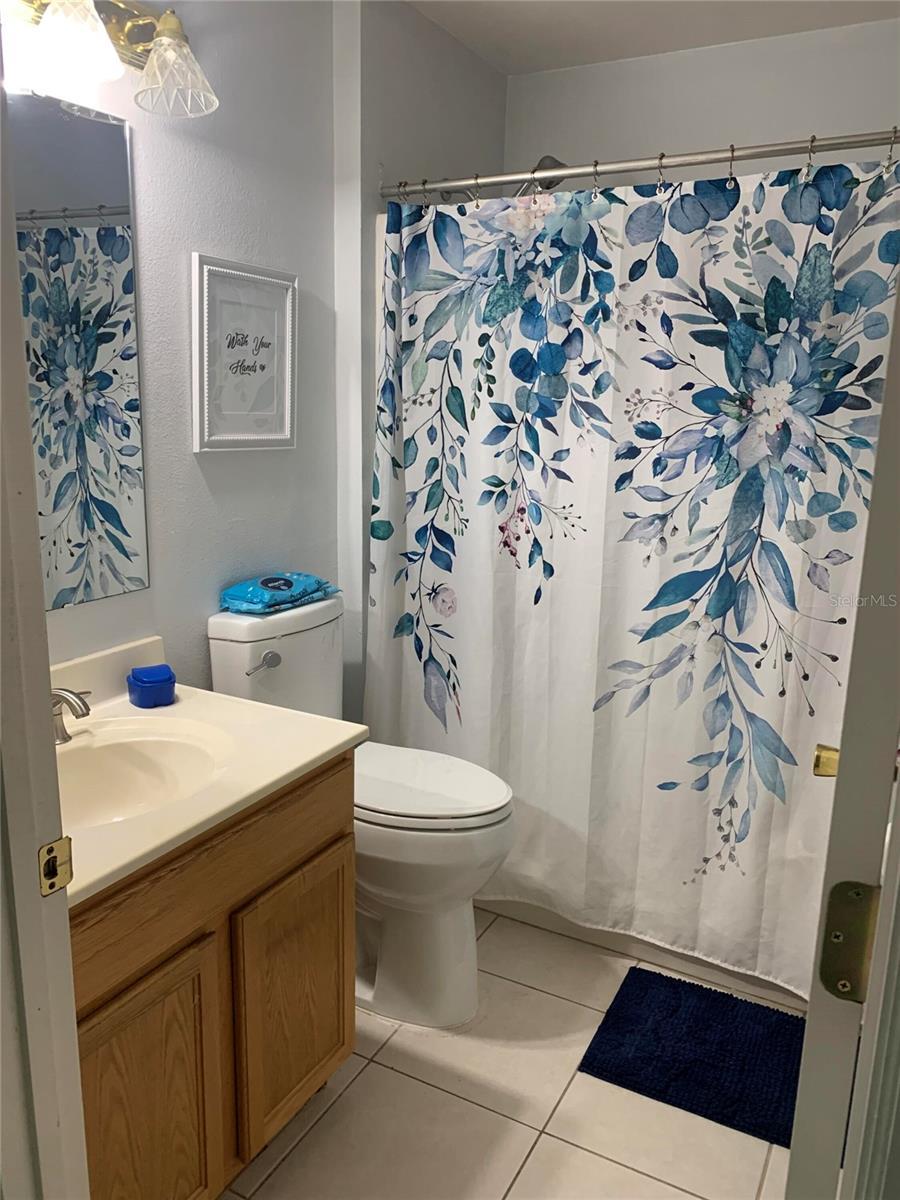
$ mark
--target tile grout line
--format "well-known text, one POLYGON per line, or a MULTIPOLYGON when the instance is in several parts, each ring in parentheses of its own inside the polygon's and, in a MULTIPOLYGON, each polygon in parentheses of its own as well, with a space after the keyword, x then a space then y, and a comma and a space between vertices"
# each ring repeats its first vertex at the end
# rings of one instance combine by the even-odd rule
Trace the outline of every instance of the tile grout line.
POLYGON ((537 1134, 541 1132, 540 1128, 521 1119, 495 1109, 483 1103, 461 1095, 437 1084, 430 1082, 392 1065, 372 1059, 372 1064, 378 1066, 447 1095, 528 1129, 537 1134))
POLYGON ((506 1200, 516 1182, 542 1137, 548 1137, 629 1171, 673 1189, 687 1196, 696 1197, 696 1200, 705 1200, 700 1195, 662 1178, 650 1174, 630 1164, 615 1159, 562 1137, 548 1132, 548 1127, 578 1074, 579 1067, 576 1067, 541 1128, 535 1140, 516 1173, 502 1199, 506 1200))
POLYGON ((374 1062, 376 1057, 387 1045, 403 1026, 403 1023, 399 1023, 391 1031, 384 1040, 373 1052, 367 1061, 374 1062))
POLYGON ((542 1135, 538 1130, 532 1143, 519 1166, 515 1172, 508 1186, 504 1192, 501 1200, 507 1200, 518 1179, 526 1166, 540 1140, 542 1135))
MULTIPOLYGON (((579 1072, 577 1066, 571 1077, 544 1124, 540 1132, 540 1136, 550 1137, 571 1146, 647 1178, 663 1184, 687 1195, 698 1197, 698 1200, 704 1200, 698 1193, 694 1193, 660 1177, 654 1176, 632 1165, 610 1157, 590 1148, 548 1131, 548 1127, 579 1072)), ((754 1200, 759 1200, 758 1194, 754 1200)))
POLYGON ((571 1086, 578 1073, 579 1068, 577 1065, 563 1089, 541 1128, 541 1133, 546 1132, 548 1126, 571 1086))
MULTIPOLYGON (((352 1079, 343 1087, 290 1148, 261 1180, 257 1186, 244 1198, 237 1193, 233 1193, 240 1200, 251 1200, 264 1184, 268 1182, 284 1163, 335 1104, 363 1074, 373 1060, 360 1056, 364 1058, 364 1064, 352 1079)), ((229 1184, 226 1193, 231 1190, 232 1184, 229 1184)))
POLYGON ((760 1179, 755 1194, 755 1200, 761 1200, 763 1190, 767 1177, 769 1165, 771 1161, 773 1148, 772 1144, 770 1143, 767 1150, 760 1179))
MULTIPOLYGON (((639 966, 645 966, 649 969, 683 976, 689 980, 717 990, 734 993, 752 1000, 771 1004, 805 1016, 808 1010, 783 1002, 780 998, 770 1000, 729 984, 712 983, 702 976, 678 968, 665 966, 592 942, 579 938, 574 935, 554 930, 500 913, 495 913, 495 919, 502 919, 528 927, 550 935, 554 935, 593 949, 610 957, 629 960, 639 966)), ((492 911, 485 909, 481 911, 492 911)))
POLYGON ((608 1009, 586 1004, 582 1001, 577 1001, 568 996, 562 995, 510 977, 479 967, 479 972, 514 984, 553 998, 584 1008, 604 1016, 608 1009))
POLYGON ((548 1125, 567 1092, 577 1073, 577 1067, 562 1090, 522 1162, 513 1177, 502 1199, 506 1200, 545 1132, 548 1125))
POLYGON ((595 950, 599 953, 612 957, 623 959, 635 960, 635 956, 584 940, 574 935, 546 928, 520 919, 507 916, 501 913, 496 913, 495 918, 508 921, 515 924, 521 924, 528 928, 534 929, 551 936, 557 936, 595 950))
MULTIPOLYGON (((542 1137, 548 1137, 659 1183, 700 1200, 704 1198, 667 1180, 650 1174, 628 1163, 615 1159, 548 1131, 548 1126, 565 1097, 578 1073, 577 1066, 542 1126, 538 1128, 520 1119, 420 1078, 375 1059, 404 1025, 399 1022, 369 1058, 363 1054, 357 1055, 365 1060, 359 1071, 334 1097, 326 1107, 283 1156, 279 1160, 245 1199, 234 1193, 236 1200, 251 1200, 263 1185, 268 1182, 300 1144, 337 1102, 362 1075, 370 1065, 377 1065, 425 1086, 531 1130, 535 1135, 533 1142, 503 1194, 503 1200, 506 1200, 542 1137)), ((768 1145, 755 1200, 760 1200, 772 1153, 772 1144, 768 1145)), ((508 981, 563 1001, 569 999, 513 980, 508 981)), ((578 1006, 594 1011, 601 1011, 579 1004, 578 1006)), ((506 979, 504 975, 494 977, 506 979)), ((485 974, 493 975, 492 971, 485 974)))
MULTIPOLYGON (((447 1088, 423 1079, 407 1071, 388 1063, 381 1061, 377 1057, 385 1048, 393 1037, 404 1026, 401 1022, 391 1033, 369 1061, 379 1066, 384 1067, 412 1080, 430 1087, 506 1119, 514 1122, 526 1128, 534 1130, 540 1135, 546 1127, 569 1088, 578 1070, 577 1066, 563 1089, 542 1126, 537 1126, 508 1114, 483 1103, 462 1095, 447 1088)), ((522 984, 514 980, 508 980, 502 976, 493 976, 523 987, 577 1006, 604 1016, 604 1010, 593 1009, 588 1006, 579 1004, 564 997, 522 984)), ((488 975, 492 972, 483 972, 488 975)))
MULTIPOLYGON (((805 1011, 768 998, 763 998, 752 993, 721 984, 714 984, 699 976, 693 976, 688 973, 661 966, 648 960, 635 959, 618 952, 608 951, 604 948, 594 946, 590 943, 580 942, 579 944, 595 949, 608 956, 657 973, 695 983, 706 988, 765 1006, 794 1015, 806 1016, 805 1011)), ((512 977, 479 966, 479 971, 557 998, 568 1001, 604 1014, 608 1009, 587 1004, 512 977)), ((578 943, 578 939, 565 934, 555 935, 578 943)), ((538 926, 527 926, 553 935, 556 931, 547 931, 538 926)), ((493 920, 479 938, 494 924, 493 920)), ((502 918, 513 922, 512 918, 502 918)), ((501 919, 498 914, 495 919, 501 919)))
POLYGON ((687 1196, 694 1197, 698 1200, 709 1200, 698 1193, 692 1192, 661 1177, 655 1176, 629 1163, 616 1159, 563 1137, 545 1130, 541 1135, 587 1153, 602 1160, 673 1189, 687 1196))
MULTIPOLYGON (((476 936, 476 941, 480 939, 495 922, 498 918, 498 914, 491 914, 491 919, 476 936)), ((489 910, 478 910, 486 913, 489 910)))

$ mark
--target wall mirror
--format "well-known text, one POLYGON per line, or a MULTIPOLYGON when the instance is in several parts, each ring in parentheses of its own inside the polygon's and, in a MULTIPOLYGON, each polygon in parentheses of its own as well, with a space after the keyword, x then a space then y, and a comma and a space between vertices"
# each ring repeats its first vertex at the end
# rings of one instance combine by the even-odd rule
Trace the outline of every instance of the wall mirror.
POLYGON ((17 224, 17 247, 45 603, 46 609, 56 609, 148 587, 137 319, 134 230, 128 132, 124 123, 105 114, 67 108, 57 100, 27 95, 9 96, 8 110, 17 224))

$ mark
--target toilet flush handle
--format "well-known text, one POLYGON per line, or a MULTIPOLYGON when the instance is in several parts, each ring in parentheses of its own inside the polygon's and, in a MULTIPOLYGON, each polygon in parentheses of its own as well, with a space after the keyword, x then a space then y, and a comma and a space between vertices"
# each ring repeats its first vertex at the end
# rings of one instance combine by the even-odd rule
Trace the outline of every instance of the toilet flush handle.
POLYGON ((244 673, 249 677, 262 670, 267 669, 272 669, 278 667, 282 661, 282 656, 276 651, 269 650, 264 653, 259 663, 255 666, 244 673))

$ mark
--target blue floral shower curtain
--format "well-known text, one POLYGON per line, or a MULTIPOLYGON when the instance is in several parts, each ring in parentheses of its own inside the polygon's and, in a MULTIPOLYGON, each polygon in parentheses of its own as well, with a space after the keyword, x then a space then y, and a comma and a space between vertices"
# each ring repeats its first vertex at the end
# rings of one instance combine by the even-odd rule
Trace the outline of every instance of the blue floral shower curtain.
POLYGON ((372 517, 366 718, 377 738, 444 751, 478 761, 508 779, 517 795, 518 833, 514 852, 489 886, 490 897, 536 902, 584 925, 626 932, 807 991, 831 800, 831 786, 810 774, 813 745, 838 738, 900 251, 900 169, 862 163, 736 179, 566 193, 438 207, 389 206, 372 517))
POLYGON ((132 228, 127 224, 94 227, 58 226, 41 227, 31 224, 17 233, 19 276, 38 502, 45 608, 53 609, 148 587, 132 228))

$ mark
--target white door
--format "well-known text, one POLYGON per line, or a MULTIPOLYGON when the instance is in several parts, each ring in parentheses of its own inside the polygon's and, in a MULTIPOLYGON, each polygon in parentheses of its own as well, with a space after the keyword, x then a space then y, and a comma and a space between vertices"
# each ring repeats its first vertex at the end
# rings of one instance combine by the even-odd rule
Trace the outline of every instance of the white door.
POLYGON ((865 1003, 841 998, 825 989, 816 972, 811 989, 786 1196, 790 1200, 830 1200, 838 1194, 847 1133, 841 1200, 875 1200, 888 1193, 877 1183, 885 1164, 879 1161, 891 1140, 889 1122, 874 1147, 872 1134, 879 1122, 884 1125, 885 1094, 896 1088, 900 1063, 885 1061, 888 1048, 893 1046, 895 1060, 900 1040, 900 1010, 896 1004, 899 922, 895 921, 900 833, 894 821, 895 836, 882 873, 900 723, 900 681, 898 677, 898 482, 900 471, 900 333, 895 322, 860 591, 867 604, 858 608, 847 694, 818 935, 818 962, 825 939, 843 931, 827 928, 827 901, 833 887, 843 881, 883 886, 871 977, 865 1003))
MULTIPOLYGON (((4 163, 2 207, 2 373, 0 377, 0 409, 2 413, 2 563, 0 569, 2 584, 2 712, 3 964, 3 1171, 0 1189, 5 1200, 87 1200, 88 1190, 66 892, 43 897, 39 888, 38 848, 60 838, 61 824, 49 705, 50 685, 34 483, 17 270, 9 173, 4 163)), ((0 100, 0 122, 5 139, 5 95, 0 100)))

